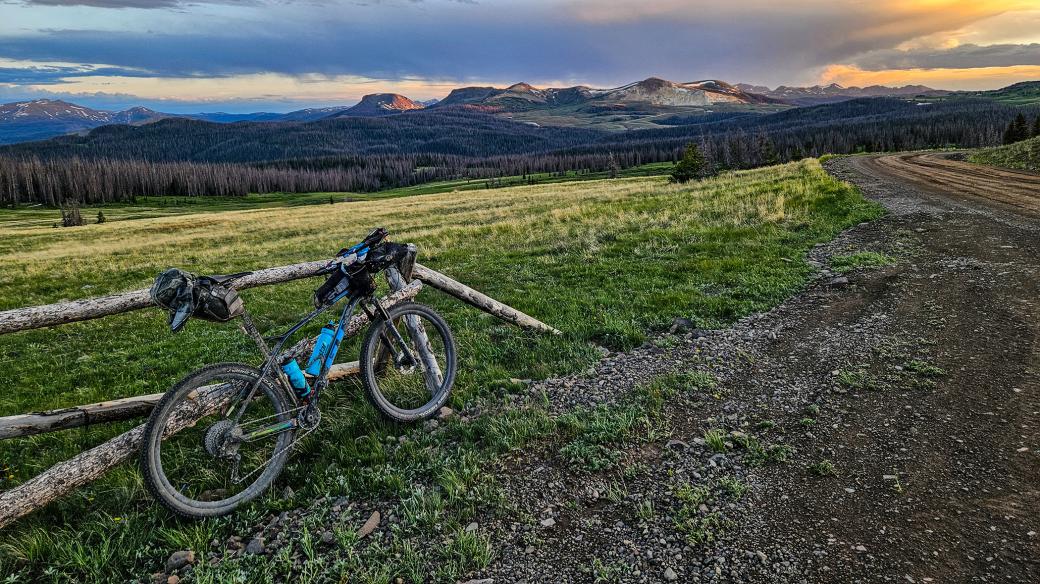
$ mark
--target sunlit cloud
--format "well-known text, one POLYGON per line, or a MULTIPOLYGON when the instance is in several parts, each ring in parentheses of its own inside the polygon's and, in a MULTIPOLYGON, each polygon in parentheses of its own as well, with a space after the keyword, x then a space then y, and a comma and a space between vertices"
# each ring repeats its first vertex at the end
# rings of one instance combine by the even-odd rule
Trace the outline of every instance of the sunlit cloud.
POLYGON ((333 103, 354 103, 366 94, 389 92, 401 93, 420 99, 441 97, 456 87, 457 83, 420 79, 381 80, 355 76, 291 75, 269 73, 216 77, 196 77, 170 78, 142 76, 132 77, 105 75, 90 75, 65 79, 60 90, 69 95, 117 94, 137 96, 146 100, 206 103, 221 103, 233 100, 274 101, 319 101, 333 103))
POLYGON ((824 70, 818 81, 822 84, 837 83, 846 86, 867 86, 874 85, 897 86, 921 84, 936 88, 948 88, 953 87, 966 90, 982 90, 1005 86, 1024 81, 1040 80, 1040 65, 1028 65, 1000 67, 914 69, 899 69, 872 71, 866 71, 852 65, 831 65, 824 70))
POLYGON ((583 84, 609 88, 653 75, 681 81, 709 78, 768 85, 816 83, 822 74, 864 79, 869 72, 954 89, 998 84, 1035 64, 1040 40, 1040 0, 665 0, 341 0, 0 0, 0 82, 11 92, 47 91, 77 95, 139 94, 143 100, 193 100, 204 104, 248 100, 312 103, 354 101, 367 92, 396 91, 420 99, 443 96, 459 85, 505 85, 520 81, 543 85, 583 84), (941 76, 926 71, 978 69, 977 80, 964 73, 941 76), (993 68, 1004 70, 1005 78, 982 71, 993 68))

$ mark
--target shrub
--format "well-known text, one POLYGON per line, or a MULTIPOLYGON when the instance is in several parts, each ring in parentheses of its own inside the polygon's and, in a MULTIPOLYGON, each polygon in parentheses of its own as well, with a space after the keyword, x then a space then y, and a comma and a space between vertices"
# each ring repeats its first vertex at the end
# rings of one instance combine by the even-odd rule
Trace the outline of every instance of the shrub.
POLYGON ((686 183, 692 180, 703 178, 710 175, 709 166, 703 154, 698 146, 694 142, 687 145, 682 158, 673 168, 670 174, 670 181, 676 183, 686 183))
POLYGON ((81 214, 78 202, 73 201, 61 204, 62 224, 63 227, 81 226, 85 224, 81 214))

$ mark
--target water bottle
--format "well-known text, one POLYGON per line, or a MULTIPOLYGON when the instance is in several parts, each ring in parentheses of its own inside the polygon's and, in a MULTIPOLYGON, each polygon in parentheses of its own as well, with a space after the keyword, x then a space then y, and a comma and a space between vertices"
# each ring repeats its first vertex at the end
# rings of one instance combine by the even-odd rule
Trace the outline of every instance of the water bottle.
POLYGON ((332 346, 335 334, 336 322, 331 322, 323 328, 316 340, 315 346, 307 362, 307 366, 305 370, 308 375, 314 377, 319 375, 327 354, 328 349, 332 346))
POLYGON ((295 359, 291 359, 281 367, 282 370, 288 378, 291 385, 298 398, 303 398, 309 395, 311 391, 303 372, 295 359))

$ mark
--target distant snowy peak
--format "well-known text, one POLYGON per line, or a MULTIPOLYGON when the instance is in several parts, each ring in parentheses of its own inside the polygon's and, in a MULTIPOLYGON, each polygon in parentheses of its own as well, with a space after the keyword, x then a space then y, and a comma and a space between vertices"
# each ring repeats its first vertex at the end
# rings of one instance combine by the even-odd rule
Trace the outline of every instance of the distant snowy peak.
POLYGON ((748 104, 776 103, 773 99, 749 93, 720 80, 705 80, 687 83, 679 83, 655 77, 614 88, 592 88, 585 86, 558 88, 538 88, 524 81, 505 88, 483 87, 467 87, 454 90, 434 107, 443 107, 455 105, 486 106, 506 111, 544 107, 554 107, 579 104, 587 102, 604 102, 617 104, 642 103, 663 107, 706 106, 719 103, 748 104))
POLYGON ((33 119, 47 120, 70 119, 106 123, 112 115, 110 112, 99 111, 58 100, 41 99, 37 100, 11 103, 0 105, 0 120, 5 121, 19 120, 23 121, 33 119))
POLYGON ((773 99, 749 92, 725 82, 717 80, 704 80, 684 83, 680 83, 652 77, 642 81, 604 92, 602 98, 607 100, 644 102, 660 106, 709 106, 715 104, 762 104, 776 102, 773 99))
POLYGON ((87 127, 115 123, 133 124, 153 121, 168 116, 143 107, 136 107, 118 112, 96 110, 59 100, 42 99, 37 100, 11 103, 0 105, 0 122, 29 122, 33 121, 48 122, 65 122, 71 124, 82 124, 87 127))
POLYGON ((807 105, 840 101, 866 97, 900 97, 933 96, 945 95, 949 92, 934 89, 921 85, 911 85, 900 87, 889 87, 876 85, 867 87, 845 87, 835 82, 828 85, 816 85, 809 87, 780 86, 775 89, 771 89, 767 87, 744 84, 738 84, 736 87, 742 90, 789 102, 798 105, 807 105))

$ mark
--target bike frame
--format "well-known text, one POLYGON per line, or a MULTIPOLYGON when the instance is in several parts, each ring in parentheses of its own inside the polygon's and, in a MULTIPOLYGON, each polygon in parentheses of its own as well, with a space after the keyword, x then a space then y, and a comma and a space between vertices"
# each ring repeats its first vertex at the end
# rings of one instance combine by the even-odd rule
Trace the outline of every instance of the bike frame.
MULTIPOLYGON (((372 295, 353 295, 347 290, 331 302, 310 312, 280 336, 271 338, 278 341, 270 350, 250 319, 245 319, 244 326, 257 343, 262 345, 261 350, 268 355, 259 380, 254 384, 234 415, 228 417, 237 425, 256 392, 260 383, 285 356, 282 352, 284 345, 293 335, 319 316, 332 308, 342 300, 348 297, 348 302, 344 305, 335 328, 333 340, 323 361, 319 375, 314 378, 312 394, 303 406, 298 406, 294 411, 310 407, 316 408, 320 393, 327 383, 327 377, 340 347, 346 336, 346 327, 359 304, 373 322, 376 315, 381 315, 386 322, 390 320, 388 312, 372 295), (375 306, 374 311, 369 311, 363 301, 375 306)), ((240 440, 244 442, 256 440, 297 428, 300 424, 298 416, 286 421, 274 423, 242 435, 240 440)), ((389 327, 406 356, 413 364, 418 362, 396 327, 389 327)), ((300 404, 295 393, 279 372, 278 378, 283 389, 293 400, 294 404, 300 404)), ((392 352, 396 354, 392 343, 387 343, 392 352)))

